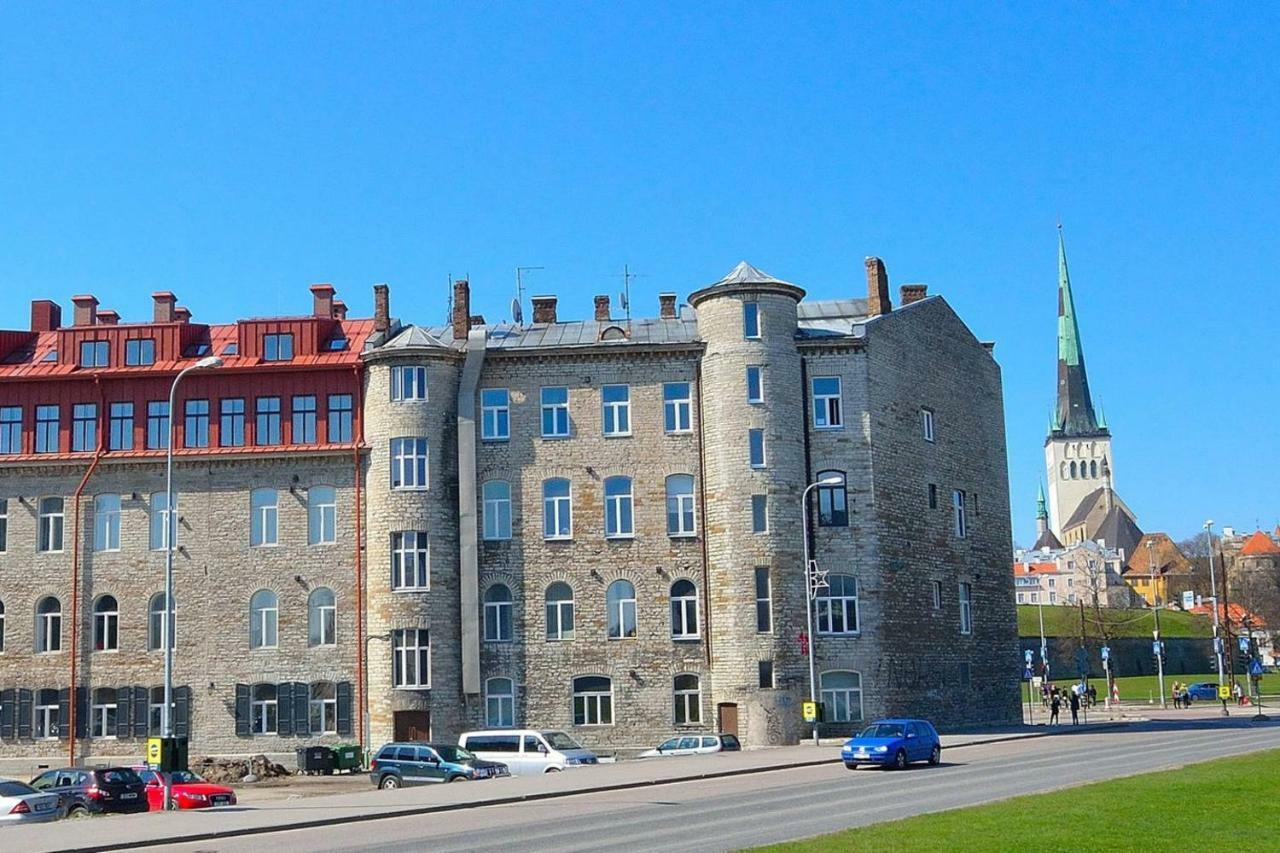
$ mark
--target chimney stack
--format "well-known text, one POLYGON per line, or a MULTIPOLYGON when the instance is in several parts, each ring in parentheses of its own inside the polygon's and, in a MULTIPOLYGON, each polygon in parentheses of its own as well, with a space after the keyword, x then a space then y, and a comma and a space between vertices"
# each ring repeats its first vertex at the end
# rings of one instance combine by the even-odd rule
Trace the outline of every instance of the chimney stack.
POLYGON ((867 303, 869 317, 874 317, 889 313, 892 309, 887 272, 882 260, 876 257, 866 257, 865 263, 868 293, 867 303))
POLYGON ((310 290, 313 296, 313 316, 328 319, 332 318, 335 289, 332 284, 324 283, 318 283, 310 286, 310 290))
POLYGON ((389 287, 385 284, 377 284, 373 286, 374 294, 374 310, 373 327, 376 332, 386 332, 390 327, 389 304, 389 287))
POLYGON ((531 299, 533 307, 533 324, 553 324, 557 322, 557 297, 548 295, 534 296, 531 299))
POLYGON ((174 316, 176 321, 185 324, 189 323, 192 313, 189 308, 182 306, 177 306, 174 310, 174 316))
POLYGON ((332 305, 333 318, 341 321, 346 319, 348 308, 344 301, 338 299, 334 299, 332 305))
POLYGON ((469 282, 466 278, 454 281, 451 319, 452 335, 455 340, 465 340, 468 336, 471 324, 469 282))
POLYGON ((152 320, 156 323, 170 323, 176 320, 176 296, 170 291, 153 292, 154 316, 152 320))
POLYGON ((610 297, 607 295, 596 295, 594 298, 595 311, 594 316, 595 321, 600 322, 608 322, 610 319, 610 297))
POLYGON ((104 309, 97 312, 97 325, 110 326, 118 325, 119 319, 118 311, 108 309, 104 309))
POLYGON ((51 300, 42 299, 32 301, 31 308, 31 332, 46 332, 55 330, 61 326, 61 310, 59 305, 51 300))
POLYGON ((78 295, 72 297, 73 307, 73 326, 92 326, 96 324, 98 299, 91 295, 78 295))
POLYGON ((660 315, 660 319, 677 319, 677 314, 676 305, 678 296, 674 293, 659 293, 660 315))
POLYGON ((927 295, 927 285, 923 284, 905 284, 900 287, 900 305, 905 306, 923 300, 927 295))

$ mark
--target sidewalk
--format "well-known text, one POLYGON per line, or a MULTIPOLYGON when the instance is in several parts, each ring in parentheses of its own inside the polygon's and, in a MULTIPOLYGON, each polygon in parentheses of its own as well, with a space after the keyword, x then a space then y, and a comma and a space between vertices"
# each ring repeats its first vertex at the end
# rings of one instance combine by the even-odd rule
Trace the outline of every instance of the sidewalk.
MULTIPOLYGON (((82 821, 68 821, 0 830, 6 848, 27 851, 81 851, 143 847, 330 824, 447 811, 671 783, 837 763, 839 739, 829 739, 818 750, 811 744, 691 757, 636 760, 576 769, 556 774, 383 791, 368 785, 360 790, 317 796, 290 795, 288 785, 263 790, 281 791, 281 796, 270 800, 253 795, 237 807, 210 810, 113 816, 82 821)), ((1125 726, 1121 721, 1060 728, 1017 726, 996 731, 942 736, 944 750, 1002 741, 1103 730, 1125 726)))

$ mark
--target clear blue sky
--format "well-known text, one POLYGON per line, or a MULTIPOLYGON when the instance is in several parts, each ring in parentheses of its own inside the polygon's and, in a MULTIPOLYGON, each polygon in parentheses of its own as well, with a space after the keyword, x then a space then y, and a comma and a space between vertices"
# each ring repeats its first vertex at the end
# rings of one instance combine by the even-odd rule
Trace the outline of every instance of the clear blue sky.
POLYGON ((995 340, 1004 375, 1016 539, 1029 543, 1043 434, 1054 388, 1056 219, 1064 221, 1091 382, 1114 431, 1117 485, 1145 527, 1189 535, 1206 516, 1242 527, 1278 520, 1277 198, 1280 187, 1280 18, 1262 6, 1030 4, 927 4, 910 11, 872 4, 362 4, 8 4, 0 10, 0 310, 6 327, 25 326, 30 299, 92 292, 127 319, 148 317, 150 291, 171 288, 204 321, 309 309, 308 283, 332 281, 357 314, 369 314, 372 282, 390 282, 394 314, 417 321, 443 320, 448 276, 471 276, 479 313, 505 315, 517 265, 542 265, 529 287, 560 294, 563 315, 588 316, 593 293, 617 292, 624 262, 641 275, 632 286, 638 308, 652 315, 661 289, 686 294, 745 259, 824 298, 864 293, 863 256, 883 256, 894 284, 924 281, 948 298, 981 338, 995 340))

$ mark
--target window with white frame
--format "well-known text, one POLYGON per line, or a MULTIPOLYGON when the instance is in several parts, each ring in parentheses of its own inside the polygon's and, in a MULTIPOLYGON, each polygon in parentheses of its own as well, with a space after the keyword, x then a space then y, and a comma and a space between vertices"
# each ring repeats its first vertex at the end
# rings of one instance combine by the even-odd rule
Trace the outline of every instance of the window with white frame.
POLYGON ((39 499, 38 510, 38 551, 50 553, 62 552, 64 544, 64 499, 60 497, 47 497, 39 499))
POLYGON ((393 687, 408 689, 424 689, 430 687, 430 646, 428 629, 395 629, 392 638, 393 664, 393 687))
POLYGON ((116 688, 97 688, 93 690, 90 717, 90 736, 96 739, 116 737, 118 703, 116 688))
POLYGON ((504 584, 499 583, 491 586, 485 591, 483 605, 484 616, 483 621, 485 642, 510 642, 513 638, 513 600, 511 590, 504 584))
POLYGON ((765 434, 763 429, 748 429, 749 445, 749 460, 751 468, 764 468, 766 464, 765 441, 765 434))
MULTIPOLYGON (((121 496, 117 494, 103 494, 94 497, 94 552, 116 551, 120 549, 120 522, 121 496)), ((4 550, 1 543, 0 550, 4 550)))
POLYGON ((957 538, 967 538, 966 500, 965 492, 962 490, 953 490, 953 525, 954 533, 957 538))
POLYGON ((759 365, 746 365, 746 375, 747 403, 755 405, 764 403, 763 390, 762 367, 759 365))
POLYGON ((61 651, 61 638, 62 616, 61 603, 56 597, 46 596, 38 602, 36 610, 35 653, 49 653, 61 651))
POLYGON ((429 588, 429 539, 426 531, 405 530, 391 532, 391 589, 396 590, 424 590, 429 588))
POLYGON ((327 587, 317 587, 308 596, 308 643, 310 647, 336 646, 336 597, 334 591, 327 587))
POLYGON ((608 639, 636 638, 637 621, 635 587, 630 581, 619 579, 610 584, 606 592, 606 604, 608 623, 608 639))
POLYGON ((932 582, 932 595, 933 609, 938 610, 942 609, 943 590, 943 586, 941 581, 936 580, 932 582))
POLYGON ((671 434, 691 432, 691 385, 687 382, 664 383, 663 390, 664 428, 666 433, 671 434))
POLYGON ((119 607, 117 599, 111 595, 102 595, 93 603, 93 651, 119 651, 119 607))
POLYGON ((308 708, 309 730, 312 735, 337 734, 337 687, 333 682, 322 681, 310 684, 310 695, 308 708))
POLYGON ((570 425, 567 387, 543 387, 541 391, 541 435, 545 438, 563 438, 570 436, 570 425))
POLYGON ((672 638, 682 640, 699 638, 698 611, 698 595, 696 585, 688 579, 679 579, 672 584, 670 592, 671 626, 672 638))
POLYGON ((514 723, 514 683, 512 679, 504 677, 494 677, 486 680, 485 692, 486 696, 486 725, 491 728, 513 727, 514 723))
POLYGON ((933 410, 926 408, 920 408, 921 415, 922 433, 924 440, 931 442, 935 442, 935 419, 933 410))
POLYGON ((761 332, 759 306, 757 302, 752 301, 743 303, 743 331, 745 339, 757 339, 761 337, 761 332))
POLYGON ((967 582, 960 582, 958 591, 960 619, 960 633, 964 635, 972 634, 973 625, 972 614, 972 593, 971 584, 967 582))
POLYGON ((251 689, 251 730, 254 735, 276 734, 278 728, 278 702, 277 685, 268 683, 259 683, 253 685, 251 689))
POLYGON ((309 488, 307 492, 308 510, 308 545, 334 544, 336 540, 336 491, 334 487, 321 485, 309 488))
POLYGON ((840 377, 816 377, 811 380, 813 407, 813 425, 815 429, 838 429, 843 427, 842 391, 840 377))
POLYGON ((754 571, 756 612, 756 627, 757 633, 772 633, 772 606, 770 569, 766 567, 756 567, 754 571))
POLYGON ((162 736, 162 719, 164 704, 164 686, 155 686, 148 691, 148 735, 153 736, 162 736))
POLYGON ((861 720, 863 716, 861 681, 859 673, 848 671, 831 671, 820 674, 821 698, 829 722, 851 722, 861 720))
POLYGON ((818 622, 818 632, 822 634, 855 634, 859 632, 859 604, 857 579, 853 576, 841 574, 829 574, 828 579, 828 586, 819 592, 815 598, 818 622))
POLYGON ((4 652, 5 648, 5 628, 6 624, 5 619, 5 610, 3 600, 0 600, 0 653, 4 652))
MULTIPOLYGON (((175 548, 177 544, 177 516, 169 511, 167 492, 152 493, 150 500, 150 546, 152 550, 165 550, 168 546, 170 536, 173 536, 175 548)), ((173 498, 174 507, 177 507, 179 497, 175 491, 173 498)))
POLYGON ((602 403, 603 433, 607 436, 631 436, 630 401, 630 389, 628 385, 603 385, 602 390, 602 403))
POLYGON ((572 505, 570 480, 561 478, 544 480, 543 487, 544 539, 572 539, 572 505))
POLYGON ((259 488, 251 491, 251 546, 258 547, 274 546, 278 544, 278 494, 275 488, 259 488))
POLYGON ((548 585, 545 595, 546 622, 546 637, 548 641, 573 640, 575 635, 574 618, 574 597, 572 588, 566 582, 558 581, 548 585))
POLYGON ((403 365, 392 367, 390 388, 391 400, 395 402, 420 401, 427 401, 428 397, 427 376, 427 370, 426 366, 403 365))
POLYGON ((574 726, 600 726, 613 724, 613 700, 611 679, 603 676, 583 676, 572 679, 572 701, 574 726))
POLYGON ((8 515, 8 498, 0 498, 0 553, 7 551, 8 515))
POLYGON ((392 489, 409 490, 418 490, 427 489, 429 485, 428 439, 421 437, 398 437, 390 440, 391 484, 392 489))
POLYGON ((508 389, 502 388, 481 389, 482 429, 482 441, 504 441, 510 439, 510 409, 508 389))
POLYGON ((668 537, 684 537, 696 535, 694 484, 694 478, 687 474, 674 474, 666 477, 666 504, 668 537))
POLYGON ((634 536, 632 481, 630 477, 610 477, 604 481, 605 509, 605 534, 607 538, 629 538, 634 536))
POLYGON ((59 734, 61 721, 60 716, 60 706, 58 690, 45 688, 36 691, 33 715, 33 727, 32 736, 36 739, 56 739, 59 734))
POLYGON ((148 605, 148 651, 159 651, 165 649, 166 624, 168 627, 168 640, 172 645, 176 640, 176 610, 172 607, 165 609, 165 598, 163 593, 156 593, 150 599, 148 605))
POLYGON ((818 501, 818 526, 831 527, 848 527, 847 491, 844 471, 829 470, 818 473, 818 481, 824 483, 816 489, 818 501), (829 485, 824 482, 838 480, 836 483, 829 485))
POLYGON ((763 494, 751 495, 752 532, 758 534, 768 533, 768 504, 767 495, 763 494))
POLYGON ((482 484, 482 521, 483 539, 490 541, 509 540, 512 536, 512 508, 510 484, 504 480, 490 480, 482 484))
POLYGON ((277 595, 272 590, 260 589, 253 593, 250 602, 250 645, 251 649, 266 648, 274 648, 278 646, 278 619, 279 611, 277 595))
POLYGON ((697 725, 702 723, 700 680, 698 676, 693 674, 681 674, 676 676, 673 681, 674 721, 675 725, 697 725))

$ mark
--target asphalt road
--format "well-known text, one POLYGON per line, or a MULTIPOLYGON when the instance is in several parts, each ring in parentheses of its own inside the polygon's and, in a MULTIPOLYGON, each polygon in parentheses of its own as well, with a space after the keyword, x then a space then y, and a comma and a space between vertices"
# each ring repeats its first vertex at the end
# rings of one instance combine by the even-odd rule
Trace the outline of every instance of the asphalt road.
POLYGON ((1244 720, 1138 725, 1125 730, 989 744, 954 750, 939 767, 918 766, 902 773, 870 769, 851 772, 838 765, 783 771, 522 804, 273 833, 166 847, 184 853, 226 853, 267 849, 321 851, 511 851, 627 851, 669 849, 729 850, 791 839, 933 811, 949 809, 1262 749, 1280 747, 1280 725, 1251 726, 1244 720))

